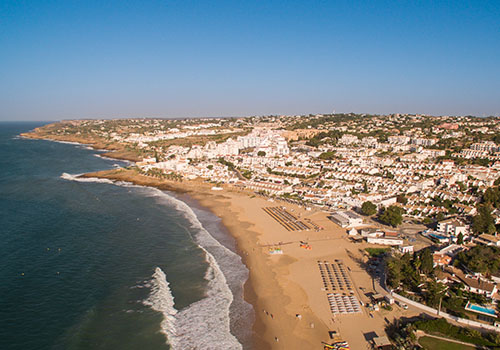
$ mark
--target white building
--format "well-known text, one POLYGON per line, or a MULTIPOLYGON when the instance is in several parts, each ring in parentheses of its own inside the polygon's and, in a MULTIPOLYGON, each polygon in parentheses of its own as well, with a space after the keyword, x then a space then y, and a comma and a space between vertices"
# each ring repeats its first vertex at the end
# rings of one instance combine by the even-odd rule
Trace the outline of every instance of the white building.
POLYGON ((403 245, 403 240, 398 238, 380 237, 368 237, 366 242, 373 244, 385 245, 394 246, 399 246, 403 245))
POLYGON ((407 245, 409 246, 401 246, 399 247, 399 251, 403 254, 409 253, 413 253, 414 249, 415 248, 411 245, 407 245))
POLYGON ((438 232, 456 236, 458 236, 461 232, 463 236, 467 234, 467 229, 466 225, 459 221, 455 219, 450 219, 439 222, 437 226, 437 230, 438 232))
POLYGON ((359 215, 353 212, 349 211, 339 211, 332 214, 332 215, 328 217, 329 219, 343 228, 350 227, 354 227, 359 226, 363 224, 363 218, 359 215))
POLYGON ((340 145, 341 144, 348 145, 353 144, 358 142, 359 140, 357 136, 348 134, 344 134, 338 141, 340 145))
POLYGON ((410 138, 407 136, 400 135, 402 136, 395 135, 397 136, 389 136, 388 139, 389 144, 393 144, 404 145, 409 143, 410 142, 410 138))

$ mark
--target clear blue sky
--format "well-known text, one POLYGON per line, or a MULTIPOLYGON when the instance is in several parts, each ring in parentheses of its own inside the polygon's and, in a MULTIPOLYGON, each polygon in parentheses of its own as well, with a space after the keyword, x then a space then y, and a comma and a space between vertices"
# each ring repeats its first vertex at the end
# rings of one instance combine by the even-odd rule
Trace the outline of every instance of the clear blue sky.
POLYGON ((500 1, 477 0, 473 1, 231 1, 136 1, 46 0, 42 1, 0 0, 0 120, 53 120, 72 118, 229 116, 342 112, 399 113, 500 115, 500 1))

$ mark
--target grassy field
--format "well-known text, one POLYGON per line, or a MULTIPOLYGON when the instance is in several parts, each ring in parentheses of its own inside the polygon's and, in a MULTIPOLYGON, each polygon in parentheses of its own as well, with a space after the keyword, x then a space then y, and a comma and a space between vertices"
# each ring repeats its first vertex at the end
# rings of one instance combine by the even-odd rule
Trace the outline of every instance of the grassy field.
POLYGON ((419 338, 418 342, 424 349, 429 350, 472 350, 476 347, 471 347, 460 344, 445 341, 429 337, 424 336, 424 337, 419 338))

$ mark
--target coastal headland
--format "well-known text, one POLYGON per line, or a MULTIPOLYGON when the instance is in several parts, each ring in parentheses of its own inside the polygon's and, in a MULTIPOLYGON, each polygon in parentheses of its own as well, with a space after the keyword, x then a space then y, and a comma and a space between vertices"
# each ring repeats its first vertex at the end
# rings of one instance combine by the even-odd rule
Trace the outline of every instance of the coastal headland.
POLYGON ((129 150, 125 147, 117 143, 108 142, 97 137, 72 135, 58 135, 50 134, 50 131, 60 126, 60 123, 56 123, 50 124, 35 129, 31 132, 21 134, 22 137, 33 139, 43 139, 55 141, 78 143, 87 145, 97 150, 106 150, 106 152, 100 155, 120 160, 125 160, 135 162, 141 160, 137 153, 129 150))

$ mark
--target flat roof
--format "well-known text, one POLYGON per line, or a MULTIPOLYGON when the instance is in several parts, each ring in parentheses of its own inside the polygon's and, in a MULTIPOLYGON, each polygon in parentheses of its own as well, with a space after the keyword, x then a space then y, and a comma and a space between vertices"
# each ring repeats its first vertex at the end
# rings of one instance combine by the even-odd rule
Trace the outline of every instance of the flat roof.
POLYGON ((344 214, 345 215, 350 218, 353 219, 358 219, 362 218, 361 216, 351 211, 348 211, 344 212, 344 214))
POLYGON ((379 347, 383 346, 392 345, 392 344, 389 340, 387 336, 379 336, 381 337, 377 337, 373 338, 373 340, 375 344, 375 346, 379 347))
POLYGON ((491 242, 495 242, 495 243, 499 241, 500 239, 500 237, 489 234, 483 233, 485 234, 482 234, 478 237, 484 240, 490 241, 491 242))

